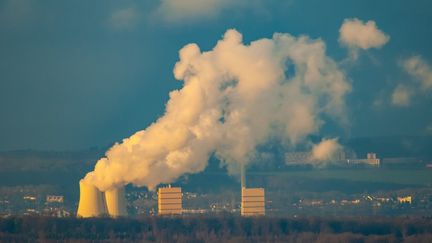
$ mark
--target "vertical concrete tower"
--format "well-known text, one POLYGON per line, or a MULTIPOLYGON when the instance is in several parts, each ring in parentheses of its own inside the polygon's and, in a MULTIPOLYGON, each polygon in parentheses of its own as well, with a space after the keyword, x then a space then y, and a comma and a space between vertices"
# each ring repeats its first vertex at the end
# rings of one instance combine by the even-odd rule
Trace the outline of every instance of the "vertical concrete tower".
POLYGON ((95 186, 87 184, 82 179, 79 184, 80 186, 80 197, 78 209, 77 214, 78 217, 84 217, 84 218, 101 216, 106 214, 106 207, 105 198, 102 192, 98 190, 95 186))
POLYGON ((242 190, 241 211, 241 215, 244 216, 264 216, 265 214, 265 192, 264 188, 245 188, 245 186, 242 190))
POLYGON ((172 187, 171 186, 167 187, 159 188, 158 193, 158 214, 161 215, 178 215, 182 214, 182 192, 181 187, 172 187))
POLYGON ((127 216, 126 203, 125 196, 125 192, 124 188, 114 188, 116 189, 112 189, 105 192, 105 198, 107 209, 109 216, 114 217, 118 217, 127 216))

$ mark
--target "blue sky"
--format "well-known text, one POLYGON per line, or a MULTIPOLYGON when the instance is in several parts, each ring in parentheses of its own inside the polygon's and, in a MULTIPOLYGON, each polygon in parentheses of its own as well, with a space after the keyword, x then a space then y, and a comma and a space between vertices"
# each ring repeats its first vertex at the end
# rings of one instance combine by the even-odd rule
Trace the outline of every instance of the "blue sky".
POLYGON ((21 149, 43 149, 66 150, 108 145, 145 128, 163 114, 169 91, 181 87, 181 82, 175 80, 172 69, 178 60, 178 51, 187 43, 197 43, 203 51, 211 49, 228 28, 234 28, 241 32, 245 43, 262 38, 271 38, 274 32, 289 33, 296 36, 305 35, 315 39, 320 38, 326 43, 327 54, 341 66, 352 85, 352 90, 347 97, 349 123, 345 128, 324 127, 323 132, 341 137, 432 134, 431 89, 421 84, 427 83, 432 65, 432 49, 430 45, 432 34, 432 3, 426 0, 406 1, 369 1, 256 0, 246 1, 211 0, 95 1, 64 1, 0 0, 0 150, 21 149), (389 41, 379 48, 358 49, 358 58, 350 61, 350 50, 339 42, 339 30, 345 19, 356 18, 364 22, 375 21, 377 28, 389 37, 389 41), (413 58, 421 63, 421 72, 410 71, 404 64, 413 58), (393 98, 398 87, 401 95, 397 101, 393 98))

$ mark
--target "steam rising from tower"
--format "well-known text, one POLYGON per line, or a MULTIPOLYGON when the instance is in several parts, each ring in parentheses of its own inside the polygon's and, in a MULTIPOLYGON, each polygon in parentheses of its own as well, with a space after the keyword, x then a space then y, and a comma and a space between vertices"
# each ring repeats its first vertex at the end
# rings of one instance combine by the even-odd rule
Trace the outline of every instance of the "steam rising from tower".
MULTIPOLYGON (((240 33, 232 29, 226 32, 224 36, 211 51, 202 52, 197 44, 188 44, 180 50, 180 59, 175 66, 174 71, 175 78, 183 81, 183 88, 170 92, 165 114, 147 128, 116 144, 106 152, 106 156, 98 161, 93 172, 88 173, 83 180, 86 184, 95 186, 102 191, 118 188, 130 183, 152 189, 160 183, 170 183, 185 173, 196 173, 205 169, 210 155, 214 154, 227 165, 228 170, 233 173, 238 173, 242 167, 246 165, 254 155, 256 146, 264 143, 271 137, 278 137, 288 146, 294 146, 306 142, 305 138, 310 134, 316 133, 327 120, 323 118, 346 122, 344 115, 345 107, 344 98, 351 88, 345 77, 333 60, 325 55, 325 45, 322 40, 312 40, 305 36, 298 37, 277 33, 270 39, 260 39, 249 44, 244 44, 240 33)), ((95 213, 99 210, 89 210, 95 213)))

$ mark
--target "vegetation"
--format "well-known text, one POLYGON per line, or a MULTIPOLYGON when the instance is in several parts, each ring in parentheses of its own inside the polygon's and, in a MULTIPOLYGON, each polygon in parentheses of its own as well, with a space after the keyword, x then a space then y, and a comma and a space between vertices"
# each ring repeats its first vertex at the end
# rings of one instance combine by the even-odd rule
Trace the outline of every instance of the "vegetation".
POLYGON ((149 217, 137 219, 124 218, 120 219, 98 218, 88 219, 66 218, 31 217, 12 217, 0 220, 0 242, 22 241, 56 242, 61 241, 88 242, 100 241, 129 242, 256 242, 406 242, 432 242, 432 218, 312 218, 279 218, 275 217, 253 218, 245 218, 223 215, 216 217, 183 217, 179 218, 161 217, 149 217))

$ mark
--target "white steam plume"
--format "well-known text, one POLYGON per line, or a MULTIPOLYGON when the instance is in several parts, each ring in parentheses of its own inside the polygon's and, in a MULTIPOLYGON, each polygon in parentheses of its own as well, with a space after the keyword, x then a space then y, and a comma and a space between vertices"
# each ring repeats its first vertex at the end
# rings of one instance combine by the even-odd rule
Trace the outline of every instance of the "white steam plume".
POLYGON ((313 146, 311 153, 311 161, 323 161, 321 162, 329 161, 333 159, 335 154, 342 149, 342 147, 338 142, 338 138, 333 138, 335 139, 323 139, 320 143, 313 146))
POLYGON ((230 170, 248 162, 253 155, 257 145, 265 143, 270 136, 278 136, 288 143, 294 145, 304 142, 306 136, 317 132, 324 121, 321 116, 331 117, 338 121, 344 121, 345 105, 344 98, 351 88, 343 73, 325 53, 325 44, 320 40, 312 40, 305 36, 297 38, 287 34, 275 33, 272 39, 261 39, 246 45, 242 43, 242 34, 232 29, 226 32, 224 36, 211 51, 202 52, 196 44, 188 44, 180 50, 180 59, 173 70, 176 79, 184 81, 183 89, 171 91, 165 114, 149 127, 114 145, 96 165, 94 171, 88 173, 84 179, 87 183, 95 185, 102 191, 131 183, 137 186, 146 186, 151 189, 161 183, 169 183, 186 173, 198 173, 206 167, 209 156, 213 153, 226 163, 230 170))

